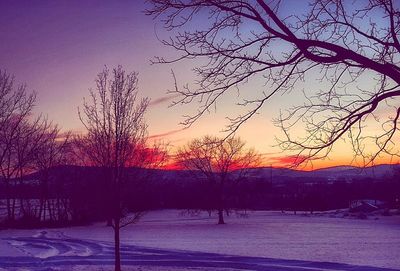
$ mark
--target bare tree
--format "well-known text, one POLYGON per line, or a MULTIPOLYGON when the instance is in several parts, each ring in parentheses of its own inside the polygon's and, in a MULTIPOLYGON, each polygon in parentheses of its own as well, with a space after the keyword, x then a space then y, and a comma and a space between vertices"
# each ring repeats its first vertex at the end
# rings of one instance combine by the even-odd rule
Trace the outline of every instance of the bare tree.
MULTIPOLYGON (((59 137, 60 130, 41 115, 34 117, 32 113, 36 97, 34 93, 29 94, 26 89, 26 85, 15 86, 14 77, 4 71, 0 71, 0 165, 1 175, 5 183, 6 191, 7 208, 8 220, 13 223, 16 218, 16 210, 17 196, 15 192, 11 197, 11 186, 23 185, 23 176, 38 170, 42 175, 52 167, 59 165, 64 154, 66 141, 62 142, 59 137)), ((19 196, 19 210, 24 218, 33 218, 36 214, 31 213, 30 202, 29 198, 25 199, 25 205, 22 193, 19 196)), ((48 197, 47 192, 45 197, 41 197, 38 220, 40 220, 45 201, 48 197)), ((47 180, 41 179, 41 186, 43 191, 47 190, 47 180)))
POLYGON ((69 150, 70 137, 70 133, 62 133, 59 127, 53 124, 46 119, 44 119, 36 132, 36 138, 38 145, 34 154, 34 159, 33 163, 35 168, 39 174, 39 178, 41 190, 38 218, 43 221, 50 220, 51 222, 62 220, 61 218, 65 217, 61 209, 65 210, 67 208, 61 208, 61 204, 60 197, 55 198, 50 196, 49 192, 50 170, 58 166, 66 164, 69 150))
POLYGON ((1 176, 5 184, 5 188, 7 212, 7 219, 11 222, 15 220, 15 211, 16 199, 10 195, 11 187, 15 182, 10 181, 15 178, 16 178, 22 162, 21 158, 18 154, 17 144, 19 139, 20 132, 29 126, 29 122, 36 97, 34 93, 28 93, 24 84, 16 86, 14 77, 5 71, 0 70, 0 154, 0 170, 1 176))
POLYGON ((185 59, 206 59, 195 70, 199 78, 198 88, 185 87, 176 91, 182 98, 175 103, 186 103, 199 102, 198 112, 186 119, 185 124, 190 125, 216 104, 222 96, 257 78, 264 79, 264 87, 260 87, 258 94, 249 99, 244 97, 242 101, 243 112, 231 118, 226 130, 233 133, 245 122, 254 116, 273 97, 306 88, 303 82, 314 82, 323 90, 311 92, 307 89, 304 93, 304 102, 282 112, 276 120, 276 124, 284 131, 285 136, 280 142, 282 149, 297 152, 299 163, 314 158, 326 157, 338 140, 347 138, 351 141, 355 155, 364 158, 365 163, 373 162, 380 154, 399 155, 399 151, 396 147, 400 110, 398 100, 400 93, 399 43, 400 21, 400 2, 392 0, 349 1, 339 0, 310 0, 306 11, 287 6, 287 2, 279 0, 226 0, 151 0, 152 7, 147 10, 147 14, 159 18, 172 37, 161 42, 179 51, 180 55, 174 59, 157 58, 155 62, 170 63, 185 59), (285 15, 285 8, 293 12, 285 15), (305 131, 305 136, 297 131, 305 131))
POLYGON ((129 73, 125 72, 120 65, 111 71, 106 68, 97 75, 96 82, 96 91, 90 90, 90 100, 84 102, 82 111, 79 111, 79 116, 88 133, 80 137, 78 141, 81 147, 85 150, 91 162, 95 165, 105 169, 108 182, 109 193, 108 198, 112 206, 109 211, 112 218, 112 227, 114 231, 115 253, 115 271, 121 271, 120 246, 120 229, 125 226, 136 221, 141 215, 140 211, 132 216, 125 216, 122 204, 121 195, 126 178, 126 168, 136 161, 139 154, 143 154, 142 150, 146 147, 147 127, 144 117, 146 111, 149 103, 149 99, 145 98, 139 100, 137 86, 138 78, 135 72, 129 73))
MULTIPOLYGON (((12 154, 14 157, 16 172, 14 178, 19 179, 19 187, 24 184, 23 177, 28 174, 32 173, 38 169, 35 166, 35 161, 42 142, 43 133, 41 132, 46 125, 47 121, 41 115, 31 121, 26 119, 17 126, 15 133, 15 137, 11 144, 12 154)), ((31 205, 31 200, 28 195, 20 194, 19 204, 20 214, 27 223, 29 219, 37 219, 35 212, 36 208, 35 200, 33 200, 31 205)))
POLYGON ((224 201, 224 190, 226 183, 239 179, 247 173, 249 168, 256 166, 258 164, 259 158, 253 149, 245 150, 245 144, 241 139, 232 137, 224 140, 211 136, 204 136, 204 137, 190 141, 187 145, 179 149, 176 156, 177 161, 185 168, 189 170, 198 170, 205 178, 205 179, 215 186, 216 198, 216 204, 215 208, 218 212, 218 224, 225 224, 223 214, 225 208, 224 201))

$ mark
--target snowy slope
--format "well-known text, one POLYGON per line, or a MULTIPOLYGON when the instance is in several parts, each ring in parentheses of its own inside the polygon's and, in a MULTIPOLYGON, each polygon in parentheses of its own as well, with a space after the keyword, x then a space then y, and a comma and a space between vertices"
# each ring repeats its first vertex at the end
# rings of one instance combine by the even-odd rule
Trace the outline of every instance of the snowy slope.
MULTIPOLYGON (((382 267, 400 269, 400 216, 382 217, 377 220, 362 220, 321 217, 310 217, 272 212, 255 212, 250 214, 248 218, 240 218, 233 215, 227 218, 228 225, 216 225, 215 217, 210 218, 205 214, 199 217, 181 216, 179 211, 169 210, 149 213, 140 223, 125 228, 122 233, 123 253, 123 262, 128 265, 142 265, 151 267, 168 265, 192 268, 204 268, 208 270, 225 267, 242 270, 278 270, 276 266, 289 266, 281 270, 377 270, 382 267), (374 268, 366 268, 361 266, 371 266, 374 268), (337 263, 332 265, 324 262, 337 263), (260 269, 260 264, 266 268, 260 269)), ((56 268, 62 263, 69 268, 80 265, 100 266, 112 264, 112 231, 102 223, 90 226, 59 229, 29 230, 8 230, 0 232, 0 267, 10 271, 18 264, 26 269, 14 270, 42 270, 46 263, 56 268)))

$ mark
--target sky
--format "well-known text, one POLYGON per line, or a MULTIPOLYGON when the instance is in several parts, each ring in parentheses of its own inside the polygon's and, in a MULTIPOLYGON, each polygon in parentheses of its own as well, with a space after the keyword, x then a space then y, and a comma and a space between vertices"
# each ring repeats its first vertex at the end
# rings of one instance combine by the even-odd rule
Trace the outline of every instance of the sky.
MULTIPOLYGON (((228 121, 224 118, 236 110, 231 103, 220 103, 216 111, 206 115, 189 128, 184 130, 180 122, 184 120, 182 116, 193 111, 194 105, 169 107, 174 96, 167 95, 168 90, 173 89, 174 85, 171 69, 173 69, 179 83, 193 82, 196 78, 191 70, 195 64, 187 61, 171 65, 151 65, 150 60, 157 56, 174 56, 175 52, 163 46, 156 37, 164 35, 162 24, 143 14, 146 4, 141 1, 38 1, 33 4, 29 1, 7 1, 0 1, 0 31, 1 35, 0 50, 0 69, 6 69, 9 73, 14 74, 17 82, 26 83, 29 89, 37 93, 36 113, 43 113, 65 130, 80 132, 84 129, 78 118, 78 108, 82 103, 83 97, 88 97, 88 89, 94 87, 94 79, 106 64, 109 69, 121 64, 125 70, 139 72, 139 94, 151 98, 152 102, 146 117, 151 138, 169 141, 174 148, 184 144, 190 139, 208 134, 224 136, 223 131, 228 121)), ((286 164, 291 158, 290 154, 283 153, 276 145, 275 137, 279 137, 281 132, 271 122, 278 114, 281 107, 290 104, 297 98, 293 96, 274 98, 261 112, 249 121, 239 130, 238 135, 247 142, 247 147, 253 147, 265 156, 265 165, 281 166, 286 164)), ((346 164, 352 160, 352 154, 341 151, 335 153, 327 160, 314 162, 314 168, 346 164)))

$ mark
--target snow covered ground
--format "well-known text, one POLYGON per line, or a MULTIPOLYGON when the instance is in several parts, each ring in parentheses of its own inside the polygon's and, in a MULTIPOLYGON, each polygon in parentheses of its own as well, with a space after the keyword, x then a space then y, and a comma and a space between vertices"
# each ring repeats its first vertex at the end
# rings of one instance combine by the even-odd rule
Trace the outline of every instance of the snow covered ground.
MULTIPOLYGON (((148 213, 138 224, 128 226, 122 232, 122 262, 125 266, 125 270, 307 270, 385 270, 379 268, 384 268, 400 270, 400 216, 381 217, 364 220, 319 216, 309 216, 257 211, 249 214, 248 218, 242 218, 232 215, 226 219, 227 225, 216 225, 216 218, 204 214, 200 216, 183 216, 177 210, 165 210, 148 213)), ((90 226, 56 229, 26 230, 8 230, 0 231, 0 270, 106 270, 112 270, 113 257, 112 230, 101 223, 90 226)))

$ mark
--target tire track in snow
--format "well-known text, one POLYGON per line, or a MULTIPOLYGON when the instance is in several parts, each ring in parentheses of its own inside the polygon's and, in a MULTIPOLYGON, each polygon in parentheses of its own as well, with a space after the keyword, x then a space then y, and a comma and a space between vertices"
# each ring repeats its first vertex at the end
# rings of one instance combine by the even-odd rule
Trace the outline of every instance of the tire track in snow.
MULTIPOLYGON (((192 268, 198 267, 210 270, 214 268, 228 268, 240 270, 275 271, 285 270, 296 271, 313 271, 317 270, 332 271, 394 271, 394 269, 350 265, 337 263, 290 260, 256 257, 237 256, 209 253, 151 248, 122 244, 121 249, 122 265, 137 266, 189 267, 192 268)), ((61 233, 52 238, 48 237, 46 231, 32 237, 21 237, 4 239, 12 246, 24 252, 27 256, 17 257, 0 257, 0 268, 8 269, 11 268, 27 268, 34 271, 41 270, 45 267, 54 267, 80 265, 101 266, 114 264, 114 249, 112 243, 89 240, 84 240, 71 238, 61 233)))

